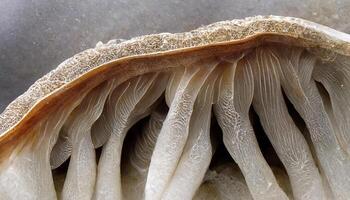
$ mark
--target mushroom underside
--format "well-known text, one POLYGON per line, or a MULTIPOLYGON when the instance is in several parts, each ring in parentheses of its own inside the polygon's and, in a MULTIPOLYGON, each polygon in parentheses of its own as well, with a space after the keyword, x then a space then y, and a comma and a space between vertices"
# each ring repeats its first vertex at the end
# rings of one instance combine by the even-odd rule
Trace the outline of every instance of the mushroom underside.
POLYGON ((32 130, 35 141, 24 145, 0 172, 0 199, 124 199, 128 200, 189 199, 316 199, 350 199, 350 58, 340 55, 330 61, 323 61, 306 49, 294 46, 270 44, 256 47, 229 55, 196 57, 184 64, 179 61, 176 67, 166 67, 162 70, 147 73, 122 81, 115 77, 80 95, 73 101, 65 103, 60 109, 39 121, 32 130))

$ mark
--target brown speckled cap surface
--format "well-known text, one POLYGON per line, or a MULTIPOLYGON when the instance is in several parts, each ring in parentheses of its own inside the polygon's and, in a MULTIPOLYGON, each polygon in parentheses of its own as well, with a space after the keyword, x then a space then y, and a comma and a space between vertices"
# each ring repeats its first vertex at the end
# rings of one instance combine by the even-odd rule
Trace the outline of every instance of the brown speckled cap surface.
POLYGON ((95 69, 102 65, 125 57, 152 54, 163 53, 181 49, 228 43, 255 37, 266 34, 275 34, 293 38, 301 41, 299 45, 310 48, 318 47, 322 50, 350 56, 350 36, 346 34, 321 25, 297 18, 274 16, 257 16, 238 20, 224 21, 205 26, 189 32, 172 34, 168 33, 164 33, 137 37, 127 41, 122 41, 112 40, 105 44, 98 43, 95 48, 86 50, 68 59, 62 63, 55 69, 35 82, 29 89, 10 104, 0 116, 0 133, 5 133, 21 121, 32 108, 38 104, 49 95, 60 90, 72 81, 80 78, 86 73, 95 69))

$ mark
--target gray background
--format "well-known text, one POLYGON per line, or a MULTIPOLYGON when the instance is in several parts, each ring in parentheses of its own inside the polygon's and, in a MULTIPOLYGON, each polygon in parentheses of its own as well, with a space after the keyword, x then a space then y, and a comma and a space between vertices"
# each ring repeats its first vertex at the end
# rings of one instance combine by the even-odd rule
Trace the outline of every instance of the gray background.
POLYGON ((185 1, 177 0, 168 1, 162 0, 153 1, 149 0, 109 0, 105 1, 97 0, 78 1, 68 0, 0 0, 0 112, 15 98, 22 93, 36 80, 55 67, 65 59, 83 50, 94 46, 99 41, 106 42, 111 39, 121 38, 126 39, 139 35, 162 32, 181 32, 190 30, 200 26, 218 21, 257 15, 266 15, 270 14, 299 17, 321 23, 345 32, 350 33, 350 0, 344 0, 253 0, 222 0, 218 1, 210 0, 185 1))

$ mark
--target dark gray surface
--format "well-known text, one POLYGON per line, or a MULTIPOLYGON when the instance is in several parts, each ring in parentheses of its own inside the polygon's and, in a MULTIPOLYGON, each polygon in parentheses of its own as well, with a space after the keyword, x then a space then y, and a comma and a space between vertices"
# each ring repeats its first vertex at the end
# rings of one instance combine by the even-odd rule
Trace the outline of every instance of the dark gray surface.
POLYGON ((162 32, 181 32, 190 30, 200 26, 218 21, 257 15, 266 15, 270 14, 299 17, 327 25, 342 31, 350 33, 350 0, 314 0, 310 1, 300 0, 222 0, 218 1, 212 0, 185 1, 175 0, 170 1, 160 0, 155 1, 147 0, 110 0, 106 1, 96 0, 79 1, 65 0, 53 0, 49 1, 39 0, 0 0, 0 113, 8 103, 21 94, 36 80, 55 67, 65 59, 83 50, 94 46, 99 41, 106 42, 111 39, 120 38, 126 39, 140 35, 162 32))

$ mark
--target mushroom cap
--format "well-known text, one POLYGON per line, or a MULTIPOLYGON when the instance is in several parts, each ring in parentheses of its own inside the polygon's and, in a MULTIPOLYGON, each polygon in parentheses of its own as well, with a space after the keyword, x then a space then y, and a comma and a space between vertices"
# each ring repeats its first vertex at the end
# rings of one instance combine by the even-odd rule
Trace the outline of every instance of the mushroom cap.
POLYGON ((148 72, 164 69, 169 62, 175 62, 180 57, 186 60, 189 56, 212 56, 239 51, 254 47, 267 42, 287 44, 306 48, 323 60, 332 60, 339 55, 350 56, 350 35, 343 33, 322 25, 298 18, 277 16, 258 16, 235 20, 218 22, 186 33, 163 33, 143 36, 134 38, 127 41, 112 40, 105 44, 98 43, 95 48, 83 51, 66 60, 55 69, 35 82, 27 91, 12 102, 0 116, 0 163, 8 158, 14 150, 30 137, 28 130, 41 119, 46 117, 66 101, 72 100, 80 94, 98 85, 107 79, 114 77, 123 80, 148 72))

